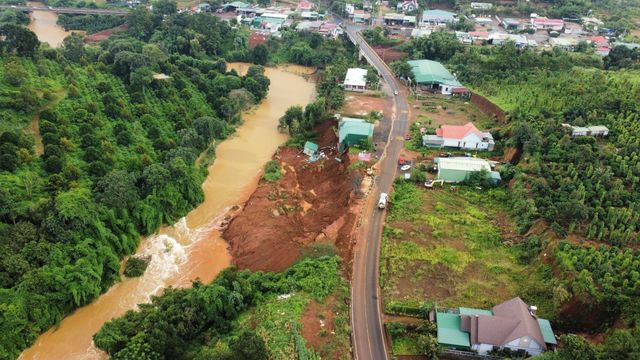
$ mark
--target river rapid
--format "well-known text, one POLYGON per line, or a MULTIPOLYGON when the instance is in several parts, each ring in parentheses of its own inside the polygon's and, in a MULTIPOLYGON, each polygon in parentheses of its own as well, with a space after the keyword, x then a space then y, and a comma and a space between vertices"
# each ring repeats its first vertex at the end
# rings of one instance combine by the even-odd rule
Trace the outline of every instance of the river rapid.
MULTIPOLYGON (((245 201, 255 189, 262 167, 271 157, 279 145, 286 141, 286 136, 277 131, 278 120, 291 105, 307 105, 315 97, 315 83, 299 75, 312 73, 309 68, 290 65, 282 68, 266 68, 265 74, 272 80, 267 97, 256 107, 243 115, 244 122, 230 138, 220 143, 216 149, 216 159, 209 167, 209 174, 203 185, 205 201, 173 226, 165 226, 157 234, 143 238, 136 254, 151 256, 151 261, 144 275, 138 278, 126 279, 119 283, 88 305, 78 309, 62 321, 59 326, 39 336, 33 346, 22 353, 19 359, 56 360, 62 359, 73 360, 104 359, 108 357, 92 344, 92 337, 104 323, 133 309, 140 303, 149 302, 152 295, 158 295, 166 286, 188 287, 197 277, 206 283, 214 279, 219 272, 230 265, 231 259, 225 242, 221 237, 217 227, 230 208, 245 201)), ((241 74, 247 71, 248 64, 234 63, 227 66, 241 74)))

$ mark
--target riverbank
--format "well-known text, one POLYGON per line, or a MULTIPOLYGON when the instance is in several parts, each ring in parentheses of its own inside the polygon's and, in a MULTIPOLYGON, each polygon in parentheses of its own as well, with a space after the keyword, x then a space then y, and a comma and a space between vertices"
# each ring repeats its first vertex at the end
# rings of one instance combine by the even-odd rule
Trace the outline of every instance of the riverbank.
MULTIPOLYGON (((151 257, 151 261, 144 275, 138 278, 126 279, 118 283, 90 304, 78 309, 74 313, 62 320, 58 329, 51 329, 39 337, 32 347, 23 352, 20 359, 101 359, 107 356, 92 345, 92 337, 106 321, 119 316, 145 302, 168 286, 180 287, 189 286, 195 278, 208 283, 232 262, 226 244, 221 237, 218 229, 230 209, 246 200, 255 187, 260 170, 282 143, 286 140, 286 136, 277 131, 278 120, 291 105, 307 105, 315 96, 315 84, 297 75, 274 68, 267 68, 264 73, 272 80, 268 95, 257 107, 243 115, 243 123, 235 133, 216 146, 216 159, 208 169, 209 174, 202 186, 205 194, 205 201, 173 226, 165 226, 159 232, 142 240, 137 255, 151 257), (296 93, 290 93, 292 88, 296 89, 296 93)), ((248 67, 248 64, 229 64, 229 68, 248 67)))
MULTIPOLYGON (((328 157, 312 163, 308 161, 309 157, 296 148, 282 146, 273 158, 278 164, 282 177, 273 183, 262 179, 239 213, 230 222, 222 237, 228 242, 233 264, 240 268, 246 268, 255 271, 281 271, 289 267, 307 253, 317 251, 326 251, 327 247, 335 247, 335 251, 342 257, 346 274, 351 267, 354 241, 353 233, 357 223, 360 201, 354 194, 359 192, 363 178, 362 170, 353 168, 348 155, 340 155, 334 150, 323 150, 328 157)), ((317 136, 315 141, 321 149, 336 146, 335 121, 327 121, 315 129, 317 136)))

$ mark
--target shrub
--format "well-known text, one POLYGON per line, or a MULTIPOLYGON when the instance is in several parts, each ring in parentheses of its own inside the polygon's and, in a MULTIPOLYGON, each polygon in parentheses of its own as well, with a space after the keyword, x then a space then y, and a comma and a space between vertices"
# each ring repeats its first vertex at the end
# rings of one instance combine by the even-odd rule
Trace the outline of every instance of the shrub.
POLYGON ((280 179, 282 175, 280 169, 280 167, 277 161, 273 160, 271 160, 265 165, 264 170, 263 179, 264 179, 269 182, 274 182, 280 179))
POLYGON ((128 277, 138 277, 144 274, 145 271, 151 260, 151 256, 146 256, 144 257, 133 257, 129 258, 125 266, 124 275, 128 277))

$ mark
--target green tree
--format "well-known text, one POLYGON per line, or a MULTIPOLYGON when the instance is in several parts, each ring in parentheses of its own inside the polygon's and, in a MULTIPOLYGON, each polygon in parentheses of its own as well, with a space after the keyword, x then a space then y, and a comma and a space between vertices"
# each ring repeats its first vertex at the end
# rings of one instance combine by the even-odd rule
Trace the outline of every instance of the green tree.
POLYGON ((64 38, 62 45, 62 50, 65 58, 69 61, 79 63, 83 57, 85 53, 84 44, 84 36, 78 33, 74 33, 64 38))
POLYGON ((268 58, 269 55, 267 47, 263 44, 258 44, 252 51, 252 59, 255 64, 262 65, 266 65, 268 58))
POLYGON ((558 351, 559 357, 564 360, 572 360, 576 359, 593 360, 597 360, 597 354, 594 346, 582 337, 577 335, 570 334, 568 335, 562 335, 560 338, 561 345, 558 351))
POLYGON ((40 44, 35 34, 28 29, 26 27, 10 23, 0 24, 0 38, 3 38, 0 42, 0 49, 5 52, 14 53, 19 56, 30 57, 34 56, 39 45, 40 44))

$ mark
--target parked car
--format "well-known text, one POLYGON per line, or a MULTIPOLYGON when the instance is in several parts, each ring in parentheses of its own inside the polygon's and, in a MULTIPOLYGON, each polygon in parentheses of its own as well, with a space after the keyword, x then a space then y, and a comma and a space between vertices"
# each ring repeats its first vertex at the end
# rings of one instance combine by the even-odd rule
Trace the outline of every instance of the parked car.
POLYGON ((400 157, 398 160, 398 164, 401 165, 405 165, 406 161, 403 157, 400 157))
POLYGON ((409 164, 405 165, 404 165, 400 167, 400 170, 403 171, 408 171, 411 167, 411 165, 407 165, 409 164))
POLYGON ((404 138, 406 139, 404 140, 411 140, 412 136, 411 138, 411 134, 406 134, 404 138))
POLYGON ((385 209, 387 204, 388 196, 388 194, 386 193, 381 193, 379 199, 378 204, 378 208, 381 209, 385 209))

